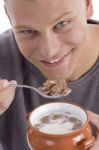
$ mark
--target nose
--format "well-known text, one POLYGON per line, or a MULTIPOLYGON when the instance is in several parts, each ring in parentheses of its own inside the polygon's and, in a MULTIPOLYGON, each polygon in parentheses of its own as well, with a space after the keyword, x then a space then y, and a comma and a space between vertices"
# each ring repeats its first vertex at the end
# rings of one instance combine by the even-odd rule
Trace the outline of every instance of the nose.
POLYGON ((50 32, 45 33, 43 36, 42 45, 42 49, 41 47, 42 51, 41 49, 43 56, 45 56, 47 58, 53 58, 58 55, 58 54, 60 50, 60 41, 58 35, 56 33, 52 32, 48 31, 50 32))

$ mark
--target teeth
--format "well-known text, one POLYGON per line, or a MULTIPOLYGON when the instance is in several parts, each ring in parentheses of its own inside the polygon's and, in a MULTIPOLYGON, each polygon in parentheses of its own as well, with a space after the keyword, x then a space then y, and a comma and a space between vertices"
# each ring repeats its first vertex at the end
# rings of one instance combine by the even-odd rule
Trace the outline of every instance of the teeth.
POLYGON ((52 63, 50 64, 54 63, 59 62, 57 61, 61 60, 61 58, 58 59, 49 61, 49 63, 52 63))
POLYGON ((71 51, 69 49, 66 54, 62 57, 58 58, 54 60, 47 61, 47 62, 52 64, 58 62, 59 61, 66 55, 71 51))

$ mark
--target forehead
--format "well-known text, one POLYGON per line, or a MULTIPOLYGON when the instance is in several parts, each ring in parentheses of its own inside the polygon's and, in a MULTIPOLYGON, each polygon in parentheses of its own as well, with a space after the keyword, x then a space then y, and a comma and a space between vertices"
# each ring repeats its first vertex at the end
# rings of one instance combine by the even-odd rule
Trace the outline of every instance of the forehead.
POLYGON ((9 3, 14 5, 15 4, 20 5, 21 4, 25 5, 25 4, 29 5, 29 4, 33 5, 31 4, 35 5, 39 4, 37 5, 45 5, 45 6, 49 4, 57 4, 55 5, 59 4, 62 5, 60 4, 65 4, 65 6, 68 5, 72 5, 73 4, 78 5, 76 4, 81 4, 82 1, 86 1, 84 0, 3 0, 7 3, 9 3))
POLYGON ((81 10, 81 5, 83 4, 82 1, 84 0, 8 0, 7 4, 8 11, 11 21, 14 20, 15 24, 19 23, 20 22, 25 22, 30 23, 30 22, 34 24, 34 22, 40 24, 44 22, 53 22, 51 21, 55 19, 53 18, 57 18, 66 11, 68 15, 69 14, 68 12, 72 12, 73 14, 75 11, 77 15, 79 10, 80 12, 81 10))

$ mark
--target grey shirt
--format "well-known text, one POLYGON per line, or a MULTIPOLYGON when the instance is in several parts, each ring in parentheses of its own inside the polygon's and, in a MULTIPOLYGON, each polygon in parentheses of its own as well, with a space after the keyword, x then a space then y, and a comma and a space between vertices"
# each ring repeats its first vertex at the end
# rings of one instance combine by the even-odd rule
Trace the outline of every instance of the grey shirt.
MULTIPOLYGON (((0 116, 0 150, 29 150, 29 149, 26 138, 28 124, 26 119, 26 115, 34 109, 42 104, 53 101, 57 100, 51 100, 43 98, 35 92, 28 89, 17 88, 14 100, 11 105, 5 113, 0 116)), ((2 79, 15 80, 19 83, 33 86, 37 87, 43 83, 46 79, 45 78, 40 71, 27 60, 23 57, 18 48, 14 38, 13 31, 12 33, 11 29, 0 35, 0 76, 2 79)), ((91 69, 84 75, 78 80, 73 82, 69 82, 68 85, 72 90, 72 93, 64 98, 65 99, 58 99, 57 101, 66 101, 81 105, 82 106, 86 109, 88 109, 95 112, 95 113, 99 114, 99 60, 97 60, 97 61, 91 69)), ((1 96, 0 99, 2 98, 1 96)))

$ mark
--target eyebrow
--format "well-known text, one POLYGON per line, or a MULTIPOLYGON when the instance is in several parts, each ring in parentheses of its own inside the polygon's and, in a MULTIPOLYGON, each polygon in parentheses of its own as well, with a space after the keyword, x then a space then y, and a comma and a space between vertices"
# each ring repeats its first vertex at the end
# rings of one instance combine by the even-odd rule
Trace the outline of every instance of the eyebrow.
MULTIPOLYGON (((59 20, 64 17, 64 16, 73 14, 72 11, 68 11, 70 12, 65 12, 63 13, 59 16, 54 19, 51 24, 53 24, 53 22, 58 22, 58 20, 59 20)), ((17 25, 13 27, 16 29, 25 29, 36 30, 32 27, 30 27, 26 25, 18 25, 17 27, 17 25)), ((33 0, 30 0, 31 1, 33 0)), ((28 1, 29 1, 29 0, 28 0, 28 1)))
POLYGON ((25 1, 30 1, 30 2, 35 0, 27 0, 25 1))
POLYGON ((17 25, 13 27, 16 29, 28 29, 33 30, 33 28, 26 25, 17 25))
POLYGON ((69 12, 64 12, 59 16, 54 19, 53 22, 56 22, 65 16, 73 14, 73 12, 71 11, 67 11, 69 12))

